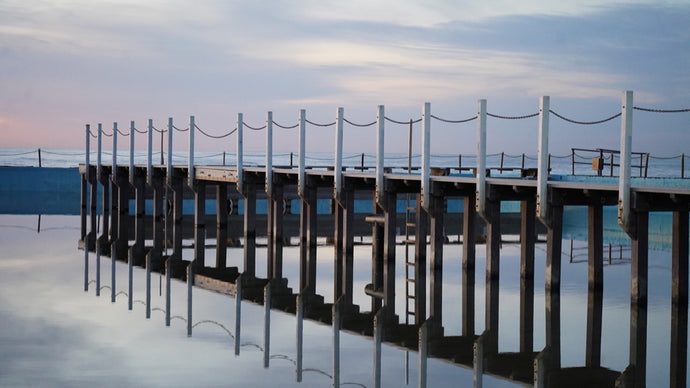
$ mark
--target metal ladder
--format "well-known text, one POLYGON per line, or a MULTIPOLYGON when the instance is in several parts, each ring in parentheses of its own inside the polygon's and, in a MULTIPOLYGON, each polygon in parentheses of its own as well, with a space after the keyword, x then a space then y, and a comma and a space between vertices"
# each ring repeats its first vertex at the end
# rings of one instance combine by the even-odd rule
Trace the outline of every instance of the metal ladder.
POLYGON ((411 194, 406 194, 405 238, 404 242, 405 246, 405 324, 410 324, 410 322, 415 322, 415 317, 416 313, 415 306, 415 302, 416 296, 414 290, 416 278, 415 277, 415 271, 416 267, 414 251, 416 240, 416 225, 415 221, 416 213, 416 207, 411 205, 411 194), (411 246, 413 252, 411 252, 411 246))

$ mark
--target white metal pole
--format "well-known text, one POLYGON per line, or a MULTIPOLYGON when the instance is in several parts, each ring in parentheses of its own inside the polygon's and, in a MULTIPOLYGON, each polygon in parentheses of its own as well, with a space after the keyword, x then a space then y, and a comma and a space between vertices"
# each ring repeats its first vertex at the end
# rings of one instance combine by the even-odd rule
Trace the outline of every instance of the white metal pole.
POLYGON ((272 111, 267 112, 266 130, 267 128, 266 137, 266 155, 265 186, 265 190, 268 196, 272 196, 273 192, 273 139, 273 116, 272 111))
POLYGON ((299 147, 298 164, 299 168, 298 173, 298 194, 301 198, 305 193, 305 164, 306 142, 306 113, 305 109, 300 109, 299 114, 299 147))
POLYGON ((189 143, 188 166, 188 183, 189 187, 193 187, 194 183, 194 144, 195 122, 195 117, 190 115, 189 134, 189 143))
MULTIPOLYGON (((90 173, 89 174, 90 166, 90 138, 91 134, 90 129, 90 124, 86 124, 85 127, 85 178, 87 182, 89 181, 90 173)), ((89 249, 85 249, 86 252, 89 249)))
POLYGON ((174 118, 170 117, 168 123, 168 144, 167 167, 167 177, 166 177, 168 184, 172 184, 172 157, 173 151, 172 153, 173 147, 173 119, 174 118))
POLYGON ((152 119, 148 119, 148 153, 147 158, 148 156, 147 163, 147 181, 149 185, 152 185, 153 168, 152 164, 153 164, 152 160, 153 154, 153 128, 152 119))
POLYGON ((477 144, 476 181, 476 210, 479 215, 483 217, 485 214, 486 192, 486 129, 486 111, 487 103, 485 99, 480 99, 478 102, 478 111, 477 144))
POLYGON ((337 109, 336 122, 335 145, 334 177, 334 192, 336 201, 340 201, 342 189, 342 170, 343 148, 343 130, 344 108, 340 107, 337 109))
POLYGON ((379 105, 377 115, 377 143, 376 166, 376 190, 375 194, 377 203, 383 203, 384 167, 384 151, 385 149, 384 144, 385 134, 384 136, 385 128, 385 109, 384 105, 379 105))
POLYGON ((620 159, 619 196, 618 221, 619 225, 629 233, 630 219, 630 191, 631 163, 632 131, 633 95, 633 91, 624 91, 622 97, 621 135, 620 159))
POLYGON ((431 118, 430 103, 428 102, 424 104, 422 118, 423 122, 422 137, 422 158, 421 185, 422 205, 424 209, 428 210, 430 202, 429 188, 430 182, 430 140, 431 118))
POLYGON ((537 214, 539 219, 546 224, 547 221, 547 202, 548 178, 549 174, 548 167, 548 162, 549 124, 550 102, 550 96, 542 96, 540 100, 539 121, 538 155, 537 186, 537 214))
POLYGON ((100 122, 98 125, 97 150, 97 171, 96 180, 100 180, 102 167, 102 125, 100 122))
POLYGON ((112 178, 114 182, 117 178, 117 153, 118 133, 118 129, 117 122, 113 122, 113 133, 112 148, 113 146, 112 155, 112 178))
POLYGON ((135 139, 135 135, 136 131, 135 128, 135 122, 131 120, 130 125, 130 144, 129 166, 130 182, 134 185, 134 157, 135 139))
POLYGON ((237 188, 238 192, 244 194, 243 187, 243 114, 238 112, 237 125, 237 182, 237 188))

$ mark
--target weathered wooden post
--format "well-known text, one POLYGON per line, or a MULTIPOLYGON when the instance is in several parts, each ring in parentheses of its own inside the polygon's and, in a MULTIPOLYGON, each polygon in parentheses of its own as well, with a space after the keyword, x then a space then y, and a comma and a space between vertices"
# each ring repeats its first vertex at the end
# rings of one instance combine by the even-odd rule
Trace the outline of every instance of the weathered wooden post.
POLYGON ((621 134, 620 157, 620 163, 618 217, 618 223, 626 232, 630 233, 630 188, 631 166, 632 130, 633 96, 633 91, 624 91, 622 97, 621 134))
MULTIPOLYGON (((117 158, 118 154, 117 150, 118 142, 118 127, 117 122, 113 123, 112 147, 112 178, 115 182, 117 178, 117 158)), ((130 170, 130 177, 131 175, 131 168, 130 170)))
POLYGON ((194 170, 195 166, 194 165, 194 145, 195 123, 195 115, 190 116, 189 131, 189 143, 188 166, 188 186, 192 189, 194 186, 195 181, 194 170))
POLYGON ((476 215, 475 196, 473 194, 463 198, 463 248, 462 271, 462 336, 473 336, 475 328, 475 276, 476 242, 476 215))
POLYGON ((147 148, 147 184, 153 185, 153 163, 152 159, 153 155, 153 124, 152 119, 148 119, 148 126, 147 133, 148 137, 147 148))
POLYGON ((423 209, 427 211, 429 210, 430 200, 430 142, 431 120, 431 116, 430 103, 426 102, 423 107, 422 120, 422 137, 421 141, 422 145, 422 155, 421 178, 421 200, 423 209))
POLYGON ((385 110, 384 105, 379 105, 377 115, 377 140, 376 169, 376 179, 375 198, 377 203, 382 204, 384 203, 384 169, 385 149, 384 145, 385 137, 384 133, 385 123, 385 110))
POLYGON ((520 233, 521 247, 520 278, 521 282, 520 293, 520 352, 533 353, 534 311, 534 266, 535 254, 534 254, 536 235, 535 229, 536 211, 536 200, 533 198, 521 202, 521 229, 520 233))
POLYGON ((305 179, 305 167, 306 139, 306 111, 303 109, 299 109, 299 144, 298 167, 298 195, 300 196, 304 194, 306 184, 305 179))
POLYGON ((334 197, 336 201, 340 201, 340 199, 342 188, 342 168, 343 146, 343 128, 344 108, 340 107, 337 110, 336 118, 335 149, 334 172, 334 197))
MULTIPOLYGON (((134 172, 135 168, 134 158, 135 142, 135 136, 136 130, 134 121, 130 121, 130 132, 129 137, 130 135, 129 150, 129 166, 130 182, 133 186, 135 182, 135 176, 134 172)), ((113 166, 113 170, 115 170, 116 162, 113 166)))
POLYGON ((173 154, 173 132, 174 128, 173 123, 173 119, 171 116, 168 121, 168 149, 167 160, 166 179, 169 186, 172 186, 173 180, 173 167, 172 163, 173 159, 172 160, 173 154))
POLYGON ((538 157, 537 184, 537 201, 536 205, 537 217, 544 223, 547 218, 548 183, 549 169, 548 163, 549 159, 548 142, 550 103, 550 96, 542 96, 540 100, 539 119, 538 157))
POLYGON ((265 171, 265 191, 269 196, 273 191, 273 118, 273 114, 270 110, 267 114, 266 127, 266 153, 265 157, 266 162, 265 171))
POLYGON ((486 117, 487 107, 485 98, 478 101, 478 111, 477 115, 478 119, 477 134, 477 150, 476 183, 476 210, 479 215, 485 217, 486 195, 486 117))

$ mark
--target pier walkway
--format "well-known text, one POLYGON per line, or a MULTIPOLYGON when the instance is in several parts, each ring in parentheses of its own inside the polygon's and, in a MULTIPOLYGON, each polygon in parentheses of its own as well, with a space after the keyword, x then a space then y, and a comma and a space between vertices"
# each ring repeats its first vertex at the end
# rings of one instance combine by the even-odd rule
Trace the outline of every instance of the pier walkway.
MULTIPOLYGON (((594 178, 582 181, 549 175, 548 163, 549 97, 540 99, 538 151, 538 169, 520 169, 511 177, 494 177, 486 164, 486 100, 479 100, 477 114, 477 163, 471 175, 430 166, 431 105, 425 104, 422 117, 422 163, 415 172, 384 165, 384 109, 379 106, 377 123, 377 163, 373 170, 344 168, 342 162, 342 109, 337 112, 335 160, 330 168, 311 168, 304 163, 305 112, 301 110, 299 162, 295 168, 273 167, 272 158, 271 114, 267 121, 266 166, 245 166, 242 161, 242 114, 238 116, 236 166, 203 166, 194 164, 194 116, 189 123, 189 164, 173 165, 170 157, 165 165, 153 165, 151 157, 152 125, 149 121, 149 165, 102 164, 100 143, 101 129, 97 132, 99 148, 97 164, 89 161, 91 130, 87 127, 87 160, 81 167, 81 246, 85 253, 85 290, 88 286, 89 252, 96 252, 99 267, 101 255, 128 262, 132 266, 146 267, 149 293, 151 272, 165 272, 167 283, 172 278, 186 279, 188 284, 231 295, 333 325, 334 333, 344 330, 372 337, 378 347, 382 340, 419 353, 419 386, 425 386, 426 357, 441 358, 475 370, 475 386, 481 386, 484 373, 531 386, 645 386, 647 319, 648 228, 649 212, 673 212, 672 327, 671 382, 684 387, 686 381, 688 281, 688 213, 690 209, 690 184, 682 181, 670 185, 658 180, 633 180, 630 174, 632 130, 632 92, 623 93, 621 120, 620 175, 616 184, 594 178), (603 291, 603 206, 618 206, 618 222, 632 239, 631 266, 630 363, 625 371, 613 371, 601 366, 603 291), (560 295, 563 207, 571 205, 588 206, 588 297, 586 359, 580 368, 561 368, 560 295), (446 242, 447 200, 463 199, 463 212, 458 214, 462 237, 462 335, 445 336, 443 325, 443 247, 446 242), (519 201, 520 267, 520 312, 518 317, 498 317, 502 207, 503 201, 519 201), (316 200, 331 199, 332 241, 334 248, 333 304, 324 303, 324 297, 316 293, 317 247, 319 218, 316 200), (353 301, 354 286, 353 253, 355 230, 369 230, 372 249, 371 278, 364 291, 371 297, 371 306, 364 313, 353 301), (290 283, 283 273, 284 219, 288 199, 299 199, 299 226, 300 267, 298 282, 290 283), (534 272, 545 271, 546 347, 534 349, 534 272), (499 323, 507 318, 519 321, 520 352, 503 354, 498 348, 499 323), (478 244, 486 247, 485 311, 475 311, 475 252, 478 244), (406 265, 405 311, 396 311, 396 265, 406 265), (242 268, 227 266, 227 243, 240 240, 244 249, 242 268), (534 268, 534 252, 538 226, 546 237, 546 267, 534 268), (229 234, 228 217, 241 197, 243 222, 242 235, 229 234), (370 198, 372 206, 368 216, 355 218, 354 198, 370 198), (193 222, 183 231, 183 199, 194 197, 193 222), (264 226, 268 251, 265 262, 256 255, 258 229, 264 226), (413 252, 403 261, 396 257, 396 245, 403 243, 413 252), (258 223, 256 201, 266 199, 267 215, 258 223), (484 314, 484 332, 475 331, 475 314, 484 314), (99 187, 103 210, 99 228, 96 211, 99 187), (214 266, 207 265, 206 250, 215 246, 214 266), (206 215, 207 200, 215 200, 215 216, 206 215), (411 198, 404 213, 398 210, 398 200, 411 198), (257 265, 266 265, 266 278, 256 277, 257 265), (476 225, 481 220, 486 224, 484 236, 478 235, 476 225), (193 260, 182 260, 185 248, 192 248, 193 260), (183 247, 183 239, 193 237, 191 247, 183 247)), ((171 156, 173 125, 171 118, 168 131, 171 156)))

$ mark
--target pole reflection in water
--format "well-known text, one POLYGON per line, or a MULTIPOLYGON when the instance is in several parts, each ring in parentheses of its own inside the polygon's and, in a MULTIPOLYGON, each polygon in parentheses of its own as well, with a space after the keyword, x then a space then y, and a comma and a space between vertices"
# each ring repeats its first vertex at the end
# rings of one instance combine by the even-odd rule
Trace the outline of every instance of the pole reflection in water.
MULTIPOLYGON (((434 376, 431 372, 434 358, 453 359, 456 364, 471 368, 475 371, 475 385, 493 386, 494 377, 500 376, 519 384, 525 383, 519 369, 534 370, 534 376, 546 386, 560 386, 565 382, 597 382, 602 386, 611 386, 625 368, 610 368, 608 363, 602 357, 602 340, 604 313, 611 302, 604 298, 603 290, 598 279, 602 278, 601 265, 601 257, 595 249, 586 268, 575 264, 564 267, 564 280, 572 282, 565 273, 583 268, 587 274, 586 318, 582 326, 586 332, 586 339, 583 343, 585 356, 580 365, 573 365, 571 351, 563 342, 564 329, 559 327, 559 338, 553 338, 551 343, 564 344, 559 355, 553 355, 554 348, 550 348, 538 355, 532 350, 534 343, 539 344, 543 339, 539 324, 531 331, 520 328, 518 342, 519 352, 505 352, 504 347, 503 330, 495 334, 490 331, 475 341, 476 336, 431 335, 431 332, 423 329, 434 326, 431 316, 417 333, 418 344, 410 350, 418 351, 417 386, 433 385, 434 376), (485 339, 496 345, 496 350, 492 354, 485 346, 485 339), (566 360, 559 365, 553 360, 558 358, 566 360), (534 335, 534 339, 530 340, 529 335, 534 335)), ((234 342, 235 354, 239 355, 241 346, 253 346, 261 350, 263 354, 261 365, 265 368, 285 368, 279 363, 270 366, 270 360, 279 358, 288 360, 294 364, 296 382, 302 382, 304 371, 314 371, 319 368, 304 368, 304 329, 305 297, 297 296, 296 323, 296 340, 295 359, 279 354, 271 354, 273 336, 273 332, 283 333, 280 327, 272 324, 271 308, 279 306, 273 306, 270 281, 264 288, 264 305, 262 309, 264 318, 263 333, 263 348, 251 343, 241 344, 239 335, 241 322, 242 278, 237 279, 237 294, 235 302, 235 331, 234 342)), ((679 385, 686 382, 687 326, 687 292, 683 295, 683 288, 674 286, 677 281, 675 277, 672 289, 674 298, 672 308, 669 312, 671 347, 671 359, 668 376, 679 385)), ((393 381, 382 366, 384 359, 387 332, 395 332, 400 326, 382 319, 385 314, 385 307, 378 310, 374 320, 370 338, 373 349, 370 377, 373 386, 385 386, 393 381)), ((331 383, 342 383, 341 335, 343 317, 340 302, 333 304, 331 325, 332 344, 331 383)), ((556 317, 560 320, 562 316, 572 317, 570 288, 563 294, 562 280, 560 286, 547 289, 546 299, 560 300, 563 307, 556 317)), ((171 305, 175 301, 170 298, 173 287, 170 268, 166 264, 166 325, 170 325, 171 305)), ((636 304, 632 306, 631 334, 633 338, 647 338, 647 325, 633 326, 635 314, 646 314, 646 311, 634 310, 642 305, 636 304)), ((484 312, 486 316, 492 317, 498 314, 497 310, 501 309, 501 323, 514 319, 518 321, 517 316, 502 316, 507 310, 494 304, 489 304, 492 309, 484 312)), ((188 300, 187 328, 190 335, 192 328, 205 321, 193 322, 191 311, 192 293, 188 290, 188 300)), ((146 303, 147 317, 151 310, 150 291, 150 272, 147 268, 146 274, 147 299, 146 303)), ((518 310, 520 323, 534 321, 534 310, 531 317, 522 315, 531 310, 521 306, 518 310)), ((523 289, 525 284, 521 275, 519 291, 527 291, 516 300, 524 301, 533 291, 523 289)), ((674 265, 682 265, 686 260, 679 254, 674 253, 674 265)), ((88 251, 85 255, 85 286, 88 286, 88 251)), ((499 290, 497 280, 492 280, 486 289, 499 290)), ((499 300, 505 297, 505 286, 501 285, 499 300)), ((640 365, 640 360, 630 353, 631 366, 633 361, 640 365)), ((457 323, 457 329, 461 331, 465 325, 463 320, 457 323)), ((657 377, 647 377, 647 382, 656 381, 657 377)), ((678 281, 682 283, 683 279, 681 270, 678 281)), ((500 272, 514 270, 507 267, 500 272)), ((187 279, 192 279, 193 274, 189 274, 187 279)), ((442 323, 448 324, 450 317, 442 323)), ((617 271, 608 266, 607 270, 617 271)), ((279 342, 285 339, 277 337, 279 342)), ((392 378, 401 378, 402 374, 392 378)), ((401 357, 405 354, 400 350, 401 357)), ((551 315, 547 314, 547 321, 551 315)))

